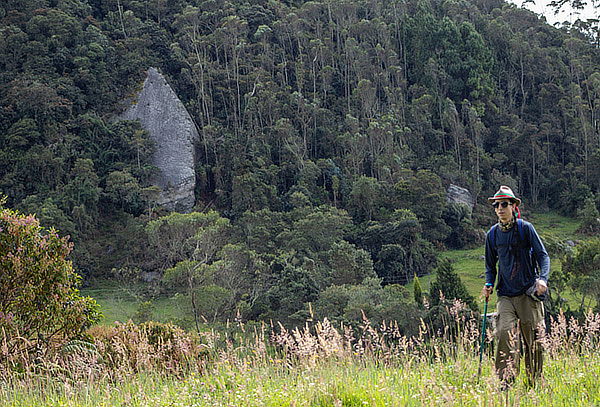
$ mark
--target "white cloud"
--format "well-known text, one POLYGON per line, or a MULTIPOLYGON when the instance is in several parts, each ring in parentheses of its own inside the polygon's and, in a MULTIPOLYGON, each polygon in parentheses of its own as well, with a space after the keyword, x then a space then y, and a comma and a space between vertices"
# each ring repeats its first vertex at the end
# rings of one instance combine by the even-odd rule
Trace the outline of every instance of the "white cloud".
POLYGON ((549 5, 552 0, 536 0, 535 3, 531 2, 526 2, 519 0, 514 1, 514 3, 520 6, 531 10, 538 14, 544 15, 548 23, 551 24, 567 22, 573 23, 578 19, 585 20, 593 18, 599 19, 600 8, 594 8, 592 2, 595 0, 587 0, 587 4, 583 10, 576 10, 566 5, 562 7, 561 11, 557 14, 555 14, 555 8, 549 5))

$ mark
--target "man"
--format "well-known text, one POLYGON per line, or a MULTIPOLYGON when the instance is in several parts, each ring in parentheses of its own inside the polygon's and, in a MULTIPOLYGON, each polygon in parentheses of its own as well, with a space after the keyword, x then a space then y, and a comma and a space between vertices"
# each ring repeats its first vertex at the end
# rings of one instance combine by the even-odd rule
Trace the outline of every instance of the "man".
POLYGON ((537 339, 539 329, 544 329, 544 308, 542 300, 547 293, 547 283, 550 271, 550 260, 543 243, 531 223, 521 220, 519 208, 521 201, 508 186, 501 186, 494 196, 488 199, 492 204, 499 222, 492 227, 486 236, 485 254, 486 266, 486 283, 482 292, 487 302, 495 284, 498 295, 497 310, 496 335, 497 345, 495 367, 497 375, 501 380, 503 389, 507 389, 519 373, 520 339, 523 343, 526 368, 530 385, 542 372, 542 348, 537 339), (536 265, 540 272, 536 274, 536 265))

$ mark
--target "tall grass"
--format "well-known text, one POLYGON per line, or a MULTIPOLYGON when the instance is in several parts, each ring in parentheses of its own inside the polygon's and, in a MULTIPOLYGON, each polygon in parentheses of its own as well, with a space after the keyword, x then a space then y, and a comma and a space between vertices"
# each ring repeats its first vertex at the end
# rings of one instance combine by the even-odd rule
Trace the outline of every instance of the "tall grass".
POLYGON ((189 336, 174 337, 172 332, 163 332, 164 339, 151 338, 154 331, 131 324, 120 325, 116 333, 96 333, 96 356, 75 347, 67 355, 59 352, 50 360, 36 361, 25 369, 4 372, 0 389, 0 405, 13 406, 271 406, 491 406, 517 405, 580 406, 600 405, 600 363, 599 350, 600 315, 589 313, 584 321, 568 320, 562 315, 552 322, 550 332, 542 338, 546 359, 544 379, 531 388, 520 380, 508 391, 502 392, 491 368, 490 339, 481 378, 477 380, 479 324, 465 310, 463 304, 455 303, 447 312, 454 317, 444 332, 433 332, 423 323, 418 336, 405 337, 394 323, 373 327, 366 318, 358 331, 342 326, 335 327, 326 320, 290 330, 278 324, 253 326, 238 325, 233 333, 206 332, 191 344, 189 336))

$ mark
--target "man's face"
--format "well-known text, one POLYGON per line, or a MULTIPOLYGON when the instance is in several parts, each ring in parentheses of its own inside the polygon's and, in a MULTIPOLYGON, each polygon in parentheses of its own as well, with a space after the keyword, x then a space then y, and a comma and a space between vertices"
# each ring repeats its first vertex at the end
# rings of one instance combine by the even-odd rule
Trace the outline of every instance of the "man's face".
POLYGON ((514 209, 514 205, 510 199, 498 199, 494 203, 495 212, 501 222, 505 223, 511 220, 513 216, 514 209))

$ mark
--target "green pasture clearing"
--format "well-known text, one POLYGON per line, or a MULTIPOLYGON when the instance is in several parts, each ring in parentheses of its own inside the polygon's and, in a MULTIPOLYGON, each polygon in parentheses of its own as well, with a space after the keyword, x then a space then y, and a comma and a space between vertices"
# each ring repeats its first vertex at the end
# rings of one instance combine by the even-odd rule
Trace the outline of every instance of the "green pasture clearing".
POLYGON ((582 237, 577 234, 577 230, 580 225, 580 221, 574 218, 565 217, 554 212, 548 212, 544 213, 532 213, 526 220, 532 222, 538 233, 550 233, 558 237, 563 240, 572 239, 576 239, 582 237))
POLYGON ((152 307, 150 314, 150 319, 159 322, 177 322, 184 318, 184 313, 177 301, 176 297, 164 295, 155 297, 149 299, 147 295, 142 294, 146 283, 126 283, 108 280, 93 281, 89 286, 80 290, 82 295, 89 296, 95 299, 99 304, 104 317, 100 323, 106 325, 111 325, 117 322, 126 322, 129 320, 135 320, 136 316, 141 304, 147 301, 151 301, 152 307))

